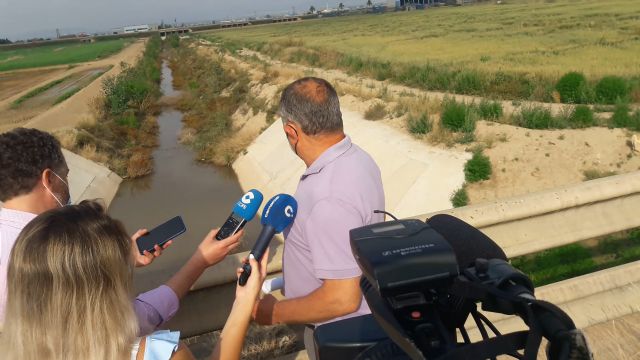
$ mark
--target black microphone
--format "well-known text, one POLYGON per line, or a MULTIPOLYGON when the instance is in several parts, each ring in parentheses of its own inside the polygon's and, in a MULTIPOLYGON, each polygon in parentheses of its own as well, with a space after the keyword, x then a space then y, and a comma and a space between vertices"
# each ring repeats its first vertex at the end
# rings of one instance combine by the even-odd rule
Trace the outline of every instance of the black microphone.
MULTIPOLYGON (((297 213, 297 202, 293 197, 287 194, 278 194, 268 201, 263 210, 261 221, 263 227, 250 253, 259 262, 266 251, 273 236, 277 233, 281 232, 293 222, 297 213)), ((239 278, 238 283, 241 287, 245 285, 251 273, 251 267, 249 263, 245 263, 242 267, 243 271, 239 278)))

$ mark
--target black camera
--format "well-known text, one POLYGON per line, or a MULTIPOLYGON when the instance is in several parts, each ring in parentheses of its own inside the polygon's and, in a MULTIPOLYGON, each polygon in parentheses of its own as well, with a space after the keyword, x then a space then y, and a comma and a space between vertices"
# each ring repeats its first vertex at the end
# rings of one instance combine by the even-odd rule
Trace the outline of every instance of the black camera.
POLYGON ((509 264, 504 253, 495 242, 470 225, 450 215, 437 215, 424 222, 417 220, 399 220, 376 224, 350 230, 350 240, 352 251, 363 274, 359 284, 373 315, 361 316, 319 326, 314 331, 317 360, 369 359, 483 359, 506 355, 522 359, 536 359, 542 337, 549 339, 547 354, 549 359, 591 359, 591 355, 583 335, 568 316, 555 305, 535 299, 533 284, 527 276, 509 264), (519 316, 529 326, 529 330, 503 334, 478 310, 478 303, 486 311, 519 316), (482 337, 481 341, 472 342, 464 324, 470 319, 474 321, 482 337), (489 337, 487 327, 494 333, 489 337))

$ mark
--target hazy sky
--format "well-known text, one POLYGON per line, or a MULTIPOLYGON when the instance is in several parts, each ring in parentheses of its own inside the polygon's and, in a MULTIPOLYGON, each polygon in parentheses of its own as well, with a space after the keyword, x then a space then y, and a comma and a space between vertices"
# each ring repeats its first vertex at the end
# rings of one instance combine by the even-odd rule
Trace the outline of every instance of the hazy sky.
MULTIPOLYGON (((268 14, 283 14, 292 11, 293 6, 297 12, 306 11, 312 5, 319 9, 325 8, 325 6, 336 7, 340 1, 311 0, 176 0, 50 0, 0 0, 0 38, 7 37, 12 40, 36 36, 55 37, 55 29, 59 28, 62 33, 107 31, 113 28, 130 25, 165 22, 172 23, 175 17, 178 23, 184 22, 201 21, 268 14)), ((367 0, 342 0, 345 6, 364 5, 367 0)))

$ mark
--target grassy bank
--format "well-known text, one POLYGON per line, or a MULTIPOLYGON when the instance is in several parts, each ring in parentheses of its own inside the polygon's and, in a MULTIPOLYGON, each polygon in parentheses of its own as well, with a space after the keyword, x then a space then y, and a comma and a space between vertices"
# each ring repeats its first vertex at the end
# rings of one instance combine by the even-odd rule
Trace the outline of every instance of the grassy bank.
POLYGON ((228 30, 212 33, 211 39, 225 42, 228 49, 232 51, 244 46, 262 52, 280 60, 327 68, 335 68, 381 80, 387 80, 419 88, 508 99, 573 102, 594 102, 611 103, 606 87, 617 81, 607 81, 598 87, 603 78, 614 75, 623 80, 629 102, 640 102, 640 65, 635 59, 640 50, 636 21, 640 13, 640 3, 632 0, 614 0, 607 2, 591 0, 576 2, 559 0, 551 3, 539 1, 510 1, 508 5, 488 5, 393 13, 374 16, 342 17, 297 23, 228 30), (589 96, 576 100, 559 96, 558 83, 562 76, 571 72, 584 73, 589 96), (597 88, 604 92, 597 97, 597 88))
POLYGON ((100 41, 92 43, 79 43, 47 45, 29 48, 10 50, 0 50, 0 72, 4 71, 59 65, 73 64, 105 58, 114 54, 120 51, 132 41, 130 40, 121 39, 100 41))
POLYGON ((544 251, 540 253, 525 256, 512 259, 512 264, 530 277, 536 286, 552 283, 604 269, 635 261, 640 260, 640 229, 634 229, 623 234, 614 236, 610 236, 596 242, 578 243, 544 251))
POLYGON ((157 123, 154 116, 157 110, 156 102, 161 93, 159 87, 161 76, 160 63, 161 41, 159 37, 152 37, 148 41, 143 55, 134 67, 125 67, 119 75, 105 79, 102 88, 103 96, 97 99, 94 105, 97 115, 97 122, 80 125, 72 142, 73 151, 92 160, 104 163, 121 176, 131 178, 149 174, 153 169, 151 153, 157 142, 157 123))
POLYGON ((232 121, 232 116, 241 105, 247 101, 249 78, 247 72, 224 63, 222 57, 212 58, 198 54, 194 48, 189 47, 188 42, 180 41, 170 52, 170 62, 173 72, 174 86, 184 91, 179 107, 185 114, 183 120, 184 126, 180 141, 190 146, 196 151, 198 160, 213 163, 217 165, 228 165, 235 159, 237 152, 220 147, 220 140, 231 131, 232 121))

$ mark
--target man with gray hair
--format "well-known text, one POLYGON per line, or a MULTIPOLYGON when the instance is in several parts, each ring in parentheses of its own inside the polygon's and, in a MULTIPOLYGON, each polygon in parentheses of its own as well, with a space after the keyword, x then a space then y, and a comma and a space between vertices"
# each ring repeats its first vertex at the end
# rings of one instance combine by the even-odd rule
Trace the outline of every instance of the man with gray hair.
MULTIPOLYGON (((256 307, 254 317, 259 324, 310 324, 317 325, 370 313, 359 287, 360 270, 351 252, 349 241, 349 230, 384 220, 382 215, 373 212, 378 209, 384 210, 384 195, 380 171, 373 159, 345 135, 338 97, 333 87, 323 79, 309 77, 300 79, 287 86, 281 95, 280 108, 284 131, 292 150, 305 162, 307 169, 301 177, 295 196, 299 205, 298 214, 292 226, 285 231, 285 245, 283 258, 284 290, 285 300, 279 301, 271 295, 265 296, 256 307)), ((308 329, 305 333, 305 345, 313 359, 312 332, 308 329)))

